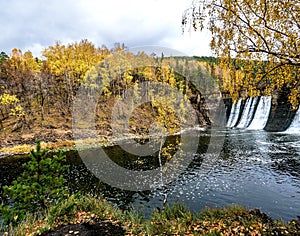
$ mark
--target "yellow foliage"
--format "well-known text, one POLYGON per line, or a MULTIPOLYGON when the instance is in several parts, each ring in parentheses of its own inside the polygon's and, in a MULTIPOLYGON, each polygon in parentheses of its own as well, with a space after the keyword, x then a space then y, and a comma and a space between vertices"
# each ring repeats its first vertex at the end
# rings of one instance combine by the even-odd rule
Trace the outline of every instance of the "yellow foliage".
POLYGON ((14 95, 12 95, 4 93, 5 94, 0 95, 0 109, 9 109, 9 115, 10 115, 18 117, 23 117, 25 114, 23 107, 19 104, 20 100, 14 95))
POLYGON ((96 48, 93 44, 86 40, 83 40, 78 43, 77 42, 70 44, 66 46, 61 44, 57 42, 54 46, 51 46, 42 51, 43 56, 47 59, 46 61, 51 73, 57 76, 61 76, 70 80, 70 85, 73 89, 85 79, 90 73, 93 69, 104 57, 108 55, 108 51, 104 49, 96 48))
POLYGON ((227 74, 223 77, 223 86, 235 99, 237 93, 246 90, 250 96, 261 93, 268 94, 275 89, 279 90, 284 89, 291 89, 290 102, 297 107, 299 100, 299 95, 300 49, 300 30, 299 26, 300 12, 300 6, 299 1, 282 0, 278 1, 254 0, 241 0, 237 1, 227 0, 213 1, 215 0, 195 0, 191 8, 187 9, 183 17, 183 26, 190 25, 196 30, 203 30, 206 23, 212 34, 212 40, 210 45, 213 51, 219 58, 222 64, 226 66, 231 72, 228 79, 227 74))
POLYGON ((0 105, 6 105, 15 104, 19 102, 19 99, 14 95, 7 94, 3 94, 1 95, 0 96, 0 105))

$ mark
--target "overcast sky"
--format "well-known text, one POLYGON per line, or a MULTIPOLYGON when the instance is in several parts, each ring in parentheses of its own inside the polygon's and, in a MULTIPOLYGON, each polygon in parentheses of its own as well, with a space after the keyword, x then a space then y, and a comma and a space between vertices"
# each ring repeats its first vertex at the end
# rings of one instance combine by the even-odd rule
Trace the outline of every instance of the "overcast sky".
POLYGON ((106 45, 109 49, 117 42, 124 43, 128 48, 154 45, 174 49, 188 55, 211 55, 209 47, 209 40, 210 36, 208 32, 188 32, 182 33, 181 22, 183 11, 191 5, 191 0, 0 0, 0 51, 4 51, 9 54, 14 47, 19 48, 23 51, 29 50, 36 56, 40 56, 41 50, 53 44, 57 41, 66 44, 83 39, 87 39, 92 42, 97 46, 106 45))

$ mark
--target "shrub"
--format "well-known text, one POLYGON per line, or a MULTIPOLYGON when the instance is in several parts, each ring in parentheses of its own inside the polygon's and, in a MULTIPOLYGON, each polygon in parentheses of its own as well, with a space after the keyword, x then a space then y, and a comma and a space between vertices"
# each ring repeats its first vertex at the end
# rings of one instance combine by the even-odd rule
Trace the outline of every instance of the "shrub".
POLYGON ((11 186, 3 186, 3 194, 8 200, 8 204, 4 205, 3 202, 0 206, 0 216, 4 222, 8 223, 22 219, 28 213, 42 213, 50 206, 55 204, 69 194, 65 185, 65 180, 63 173, 67 170, 66 159, 62 152, 52 158, 47 157, 47 150, 41 150, 41 146, 40 141, 37 141, 36 152, 32 149, 30 153, 31 160, 23 165, 24 172, 13 182, 11 186))

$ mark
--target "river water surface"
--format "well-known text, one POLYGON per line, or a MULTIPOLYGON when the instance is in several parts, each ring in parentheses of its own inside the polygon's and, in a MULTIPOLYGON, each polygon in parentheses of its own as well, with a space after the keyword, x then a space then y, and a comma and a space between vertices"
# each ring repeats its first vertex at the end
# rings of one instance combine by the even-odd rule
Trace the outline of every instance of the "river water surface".
MULTIPOLYGON (((75 192, 79 190, 96 195, 100 195, 121 208, 132 208, 143 213, 147 216, 156 208, 162 208, 165 191, 167 195, 167 201, 171 204, 175 202, 183 203, 192 211, 196 212, 206 207, 221 207, 233 204, 243 205, 248 208, 258 208, 274 218, 288 221, 300 215, 300 136, 297 132, 293 134, 281 133, 273 133, 260 130, 230 129, 220 129, 211 131, 199 131, 200 137, 198 152, 191 163, 177 178, 162 189, 135 192, 127 191, 112 187, 98 180, 85 166, 76 152, 67 153, 70 166, 67 178, 70 189, 75 192), (203 167, 209 163, 209 168, 203 167)), ((0 163, 0 171, 1 185, 8 184, 20 173, 20 163, 27 160, 23 158, 1 158, 0 163)), ((128 155, 119 146, 105 148, 112 160, 124 166, 132 166, 133 157, 128 155)), ((151 161, 142 162, 149 166, 159 162, 148 157, 151 161)))

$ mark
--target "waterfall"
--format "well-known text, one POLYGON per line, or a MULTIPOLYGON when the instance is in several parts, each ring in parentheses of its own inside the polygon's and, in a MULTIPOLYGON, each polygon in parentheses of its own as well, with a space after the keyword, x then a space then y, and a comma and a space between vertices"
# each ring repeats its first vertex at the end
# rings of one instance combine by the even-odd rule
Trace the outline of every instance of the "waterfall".
POLYGON ((236 124, 237 123, 240 111, 240 110, 242 99, 240 98, 237 103, 232 106, 230 115, 227 123, 227 127, 234 127, 236 124))
POLYGON ((238 125, 237 124, 237 128, 247 128, 251 122, 254 114, 256 105, 257 105, 258 97, 253 97, 255 98, 249 97, 246 101, 245 106, 243 111, 242 116, 238 125))
POLYGON ((231 124, 234 117, 235 112, 236 108, 236 104, 233 104, 231 108, 230 115, 228 119, 227 124, 227 125, 225 126, 230 127, 231 124))
POLYGON ((265 126, 268 120, 269 115, 271 107, 271 96, 262 96, 257 107, 254 117, 251 123, 248 128, 249 129, 256 130, 263 129, 265 126))
POLYGON ((246 126, 247 121, 249 116, 250 108, 251 110, 251 105, 253 98, 251 97, 249 98, 247 98, 244 109, 242 115, 241 119, 238 125, 237 124, 237 128, 245 128, 246 126))
POLYGON ((298 133, 299 135, 300 131, 300 107, 299 107, 292 122, 289 127, 285 132, 290 133, 298 133))
POLYGON ((253 98, 250 110, 248 116, 247 121, 245 127, 245 128, 249 126, 253 118, 255 111, 256 106, 258 101, 258 97, 254 97, 256 98, 253 98))

